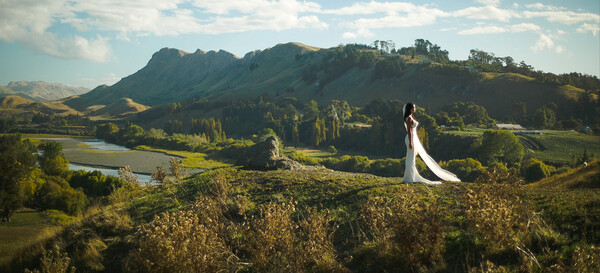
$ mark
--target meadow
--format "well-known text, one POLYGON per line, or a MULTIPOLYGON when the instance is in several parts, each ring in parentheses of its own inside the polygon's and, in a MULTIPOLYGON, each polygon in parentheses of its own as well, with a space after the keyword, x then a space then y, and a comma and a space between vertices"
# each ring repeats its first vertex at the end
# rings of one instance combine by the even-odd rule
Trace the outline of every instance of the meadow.
MULTIPOLYGON (((400 178, 388 178, 365 174, 339 172, 317 167, 299 171, 254 171, 235 168, 220 168, 192 176, 180 182, 113 193, 106 201, 108 206, 95 207, 79 221, 69 224, 66 231, 54 237, 47 245, 48 250, 55 244, 69 259, 68 264, 84 272, 218 272, 518 272, 593 272, 600 269, 600 254, 597 247, 600 242, 600 185, 597 179, 600 169, 597 163, 586 168, 575 168, 568 177, 581 178, 588 182, 583 186, 571 188, 540 182, 523 186, 509 176, 487 171, 485 183, 445 183, 437 188, 418 184, 403 184, 400 178)), ((36 267, 40 260, 29 258, 5 268, 14 271, 36 267)))
MULTIPOLYGON (((539 135, 534 134, 522 136, 519 138, 531 138, 539 143, 541 147, 535 147, 534 149, 528 148, 526 150, 527 155, 548 162, 563 163, 568 163, 572 160, 572 156, 581 156, 586 151, 588 155, 595 154, 600 157, 600 137, 596 135, 589 135, 573 131, 543 130, 543 134, 539 135)), ((458 131, 446 131, 446 133, 463 136, 475 136, 480 137, 486 129, 472 128, 465 128, 464 130, 458 131)))

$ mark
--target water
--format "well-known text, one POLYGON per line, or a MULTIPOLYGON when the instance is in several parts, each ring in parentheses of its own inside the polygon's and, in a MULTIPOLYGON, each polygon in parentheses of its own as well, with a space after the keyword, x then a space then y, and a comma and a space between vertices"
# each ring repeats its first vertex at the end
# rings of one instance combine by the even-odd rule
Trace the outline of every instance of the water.
MULTIPOLYGON (((75 150, 79 150, 92 149, 108 151, 128 151, 132 149, 114 144, 108 143, 100 139, 85 139, 63 138, 36 138, 38 139, 54 141, 61 143, 67 146, 63 151, 74 149, 75 150), (74 143, 80 142, 90 146, 85 148, 78 147, 73 144, 74 143)), ((104 168, 92 167, 69 163, 69 169, 75 171, 80 170, 84 170, 89 172, 94 171, 99 171, 105 175, 109 175, 119 177, 118 169, 104 168)), ((138 180, 142 185, 145 184, 150 183, 151 176, 146 174, 133 173, 138 176, 138 180)))
MULTIPOLYGON (((102 174, 107 175, 119 177, 118 170, 114 169, 102 168, 92 167, 79 165, 70 163, 69 165, 69 169, 74 171, 81 170, 87 171, 89 172, 96 171, 100 171, 102 174)), ((133 173, 138 176, 138 180, 142 185, 150 183, 151 179, 150 175, 145 174, 133 173)))
POLYGON ((82 142, 87 145, 91 147, 89 148, 95 149, 109 151, 128 151, 132 149, 130 149, 126 147, 117 145, 116 144, 106 143, 105 141, 98 139, 88 139, 83 141, 82 142))

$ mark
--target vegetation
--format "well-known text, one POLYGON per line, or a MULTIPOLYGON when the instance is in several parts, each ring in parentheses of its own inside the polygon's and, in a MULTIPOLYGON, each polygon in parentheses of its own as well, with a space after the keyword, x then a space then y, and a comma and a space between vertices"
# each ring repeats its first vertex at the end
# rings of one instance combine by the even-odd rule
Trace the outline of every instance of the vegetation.
MULTIPOLYGON (((445 183, 438 187, 402 184, 400 178, 387 178, 317 169, 304 171, 249 171, 227 168, 206 172, 178 182, 140 190, 120 190, 110 193, 108 207, 97 207, 88 211, 81 220, 48 242, 48 246, 57 245, 59 254, 39 253, 20 266, 32 269, 55 264, 92 272, 144 271, 149 272, 177 271, 196 272, 216 271, 273 272, 291 271, 298 272, 467 272, 491 270, 533 272, 555 269, 566 272, 592 272, 598 269, 599 257, 596 248, 600 236, 598 227, 600 212, 595 204, 600 196, 596 188, 584 188, 558 192, 543 184, 520 185, 519 179, 506 180, 490 173, 479 183, 445 183)), ((598 175, 598 168, 583 168, 575 171, 590 170, 598 175)), ((500 174, 503 170, 492 170, 500 174)))
MULTIPOLYGON (((291 97, 266 95, 227 102, 195 99, 158 106, 137 116, 77 131, 132 148, 155 151, 186 158, 172 158, 169 170, 157 166, 152 178, 158 186, 139 186, 129 166, 119 169, 120 177, 107 177, 98 172, 69 171, 59 143, 22 141, 18 135, 0 136, 0 209, 5 223, 0 223, 0 231, 11 247, 0 246, 0 271, 43 272, 53 271, 118 272, 483 272, 592 272, 600 270, 600 220, 597 153, 599 125, 598 80, 593 76, 574 74, 555 75, 536 71, 527 64, 473 49, 467 61, 449 61, 448 52, 424 39, 417 39, 413 46, 396 49, 393 41, 377 41, 372 45, 344 45, 313 55, 295 52, 295 61, 317 58, 303 71, 301 84, 313 86, 314 97, 326 95, 326 86, 348 73, 369 71, 370 81, 388 82, 410 73, 436 73, 442 77, 479 80, 496 77, 498 73, 519 73, 533 80, 559 85, 570 85, 585 89, 568 108, 549 103, 528 111, 526 101, 513 104, 510 115, 496 119, 540 129, 577 129, 581 132, 548 131, 543 135, 516 135, 507 131, 489 130, 495 122, 485 108, 473 102, 457 102, 443 106, 435 113, 419 104, 419 140, 443 168, 457 174, 465 183, 446 183, 438 187, 402 184, 405 148, 402 109, 404 101, 377 99, 357 108, 340 99, 324 103, 291 97), (308 165, 322 165, 298 171, 247 171, 230 166, 248 147, 274 135, 285 145, 315 149, 307 153, 287 148, 286 156, 308 165), (188 178, 181 173, 184 167, 212 169, 188 178), (160 128, 147 128, 149 118, 160 128)), ((60 116, 39 112, 28 118, 0 119, 1 132, 70 130, 68 124, 89 124, 90 120, 76 115, 60 116)), ((248 69, 255 72, 265 68, 255 58, 248 69)), ((417 169, 426 176, 431 175, 420 160, 417 169)), ((285 93, 294 93, 294 87, 285 87, 285 93)))

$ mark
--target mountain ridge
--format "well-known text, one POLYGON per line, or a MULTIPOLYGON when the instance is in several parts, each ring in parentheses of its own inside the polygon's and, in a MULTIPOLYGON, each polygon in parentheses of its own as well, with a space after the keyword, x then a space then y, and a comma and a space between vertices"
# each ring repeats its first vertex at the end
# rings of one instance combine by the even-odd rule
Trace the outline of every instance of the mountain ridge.
POLYGON ((76 95, 80 95, 90 91, 90 89, 82 87, 75 86, 58 83, 50 83, 42 81, 11 81, 7 86, 0 86, 0 97, 11 95, 18 95, 25 98, 37 101, 46 101, 57 100, 76 95))
MULTIPOLYGON (((134 102, 146 106, 153 107, 180 102, 192 103, 206 101, 221 103, 229 103, 242 99, 253 99, 265 95, 277 100, 293 97, 303 104, 313 99, 323 106, 331 100, 345 100, 355 106, 362 106, 372 100, 380 98, 414 102, 433 111, 440 107, 461 101, 472 101, 486 108, 491 116, 499 120, 508 116, 515 102, 526 101, 528 109, 537 109, 552 102, 559 106, 568 106, 586 92, 578 87, 548 83, 521 74, 480 72, 452 62, 436 63, 426 55, 389 54, 372 48, 349 45, 325 49, 313 47, 299 43, 282 43, 269 48, 248 52, 241 58, 225 50, 205 51, 199 49, 192 53, 173 48, 163 48, 154 53, 145 66, 111 86, 101 85, 87 93, 60 100, 68 107, 83 113, 93 114, 98 110, 123 98, 130 98, 134 102), (402 63, 402 69, 387 71, 382 75, 380 63, 397 62, 402 63)), ((122 116, 123 112, 117 111, 113 116, 122 116)))

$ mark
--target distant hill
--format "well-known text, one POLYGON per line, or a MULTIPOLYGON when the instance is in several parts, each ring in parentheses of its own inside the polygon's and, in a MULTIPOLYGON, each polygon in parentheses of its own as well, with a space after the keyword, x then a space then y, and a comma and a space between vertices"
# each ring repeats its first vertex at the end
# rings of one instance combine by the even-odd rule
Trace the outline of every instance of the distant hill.
POLYGON ((29 119, 34 115, 38 113, 42 113, 48 115, 57 115, 61 116, 70 115, 81 115, 83 114, 65 105, 62 100, 52 101, 35 101, 15 95, 10 95, 0 98, 0 111, 4 116, 25 117, 29 119))
POLYGON ((4 97, 10 95, 17 95, 31 100, 40 101, 56 100, 75 95, 79 95, 87 92, 91 89, 86 88, 55 83, 49 83, 41 81, 35 81, 31 82, 27 81, 19 81, 15 82, 11 82, 6 86, 0 86, 0 97, 4 97))
POLYGON ((141 112, 149 108, 150 107, 135 102, 129 98, 122 98, 104 107, 98 109, 94 111, 91 115, 96 116, 121 116, 129 114, 141 112))
POLYGON ((436 63, 421 55, 413 59, 407 56, 384 54, 372 49, 361 49, 349 54, 342 47, 326 49, 315 48, 297 43, 287 43, 263 50, 252 51, 241 58, 222 50, 206 52, 201 50, 191 53, 176 49, 164 48, 155 53, 145 67, 111 86, 104 85, 76 98, 65 100, 66 104, 81 111, 97 105, 107 105, 125 97, 145 105, 154 106, 191 99, 195 101, 229 102, 245 98, 255 98, 261 95, 267 95, 274 98, 296 97, 301 103, 314 99, 322 105, 333 99, 346 100, 352 105, 361 106, 376 98, 395 99, 412 102, 433 109, 459 101, 472 101, 485 107, 493 118, 503 118, 509 114, 515 102, 521 101, 526 102, 527 108, 533 110, 552 102, 559 106, 572 104, 584 90, 571 86, 561 86, 541 82, 529 77, 513 73, 483 73, 469 70, 454 64, 444 64, 436 63), (376 77, 378 62, 392 58, 403 58, 407 65, 402 71, 387 77, 376 77), (352 63, 352 58, 360 58, 366 51, 376 58, 363 65, 362 60, 352 63))

